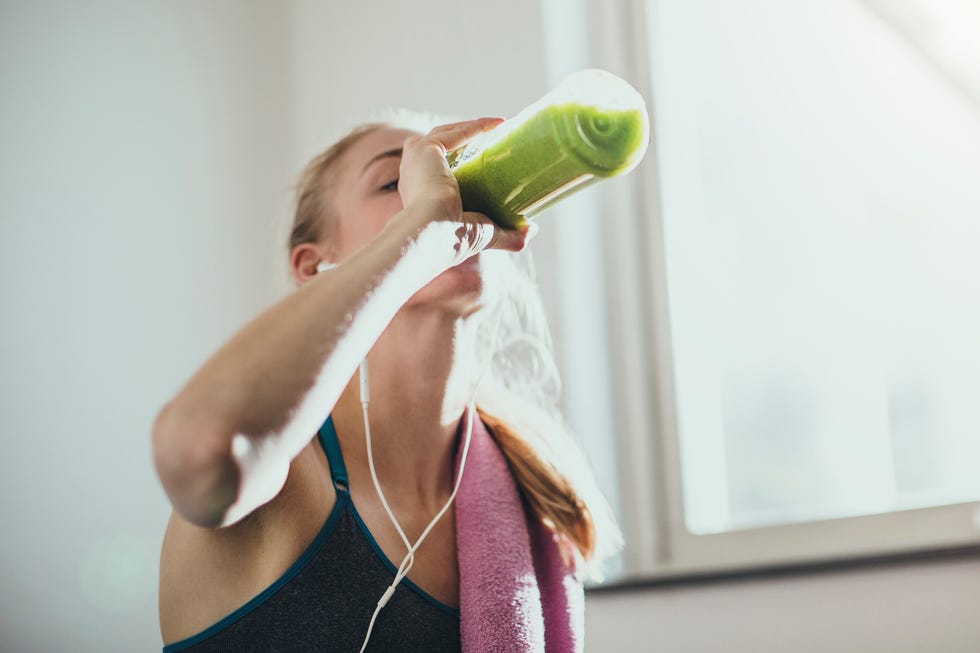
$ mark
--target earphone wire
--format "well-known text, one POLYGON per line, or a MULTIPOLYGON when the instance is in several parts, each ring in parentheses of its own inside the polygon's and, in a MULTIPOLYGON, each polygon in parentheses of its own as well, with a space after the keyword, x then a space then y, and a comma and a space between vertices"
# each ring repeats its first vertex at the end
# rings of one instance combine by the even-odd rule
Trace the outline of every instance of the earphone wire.
MULTIPOLYGON (((360 653, 364 653, 381 609, 387 604, 399 584, 407 575, 414 563, 414 554, 427 536, 452 504, 459 490, 471 441, 474 420, 476 395, 485 374, 493 359, 493 349, 483 364, 470 394, 467 413, 467 427, 453 491, 446 503, 424 530, 414 545, 410 545, 407 537, 390 508, 382 490, 374 467, 368 410, 369 399, 368 395, 367 358, 361 364, 361 401, 365 427, 365 436, 368 454, 369 465, 376 490, 386 512, 408 550, 399 567, 392 583, 380 598, 370 620, 360 653)), ((493 333, 495 339, 500 327, 501 316, 498 310, 493 333)))

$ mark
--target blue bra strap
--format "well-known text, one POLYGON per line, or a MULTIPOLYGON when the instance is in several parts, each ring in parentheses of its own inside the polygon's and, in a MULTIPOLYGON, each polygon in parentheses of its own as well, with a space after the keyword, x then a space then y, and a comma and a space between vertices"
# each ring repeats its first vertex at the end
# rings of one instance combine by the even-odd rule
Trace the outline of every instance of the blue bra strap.
POLYGON ((319 436, 323 447, 327 456, 331 471, 331 475, 335 488, 339 491, 346 491, 349 487, 347 471, 343 460, 335 427, 331 416, 328 416, 319 431, 319 436))

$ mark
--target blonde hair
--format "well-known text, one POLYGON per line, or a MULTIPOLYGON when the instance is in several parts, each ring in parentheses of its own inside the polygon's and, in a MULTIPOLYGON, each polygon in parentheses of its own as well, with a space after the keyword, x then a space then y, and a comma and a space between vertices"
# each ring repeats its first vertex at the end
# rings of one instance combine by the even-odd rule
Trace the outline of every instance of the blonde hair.
POLYGON ((311 160, 307 165, 295 187, 297 195, 295 214, 288 241, 288 250, 290 254, 299 244, 317 242, 323 239, 329 241, 331 234, 327 231, 333 224, 332 208, 329 202, 329 191, 337 161, 350 147, 367 134, 378 129, 387 126, 383 123, 373 122, 360 125, 351 130, 348 134, 311 160))
MULTIPOLYGON (((503 453, 529 510, 560 538, 564 560, 594 580, 603 578, 602 562, 622 548, 621 535, 610 508, 598 488, 591 470, 559 412, 560 381, 543 304, 535 279, 533 263, 529 251, 518 254, 487 249, 482 257, 494 298, 479 314, 476 353, 476 370, 485 365, 486 372, 476 395, 478 412, 503 453)), ((289 240, 289 252, 300 244, 328 239, 333 220, 329 188, 340 157, 365 135, 383 127, 405 128, 424 133, 433 126, 450 121, 433 115, 399 111, 384 116, 384 120, 359 125, 308 163, 297 185, 297 205, 289 240)))

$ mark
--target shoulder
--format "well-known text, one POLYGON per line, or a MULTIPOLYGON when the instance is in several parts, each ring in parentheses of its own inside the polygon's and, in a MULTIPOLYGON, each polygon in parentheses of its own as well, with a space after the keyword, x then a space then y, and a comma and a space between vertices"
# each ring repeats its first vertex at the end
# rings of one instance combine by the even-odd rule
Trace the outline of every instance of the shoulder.
POLYGON ((244 604, 278 579, 312 542, 336 502, 336 495, 322 451, 315 439, 292 461, 286 483, 275 498, 233 525, 218 529, 206 529, 192 524, 173 511, 168 523, 162 547, 160 566, 160 624, 164 642, 175 642, 200 632, 244 604))

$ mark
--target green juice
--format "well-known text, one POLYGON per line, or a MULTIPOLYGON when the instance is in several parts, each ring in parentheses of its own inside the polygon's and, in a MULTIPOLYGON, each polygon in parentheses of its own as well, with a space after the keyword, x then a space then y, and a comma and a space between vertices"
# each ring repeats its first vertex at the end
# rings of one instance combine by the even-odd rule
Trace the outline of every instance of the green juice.
POLYGON ((502 136, 495 138, 494 131, 488 134, 488 145, 474 154, 463 153, 451 166, 460 188, 464 210, 483 213, 502 226, 515 228, 570 194, 605 178, 612 177, 632 169, 645 152, 649 132, 646 113, 643 109, 609 110, 572 102, 546 106, 512 129, 502 131, 502 136))

